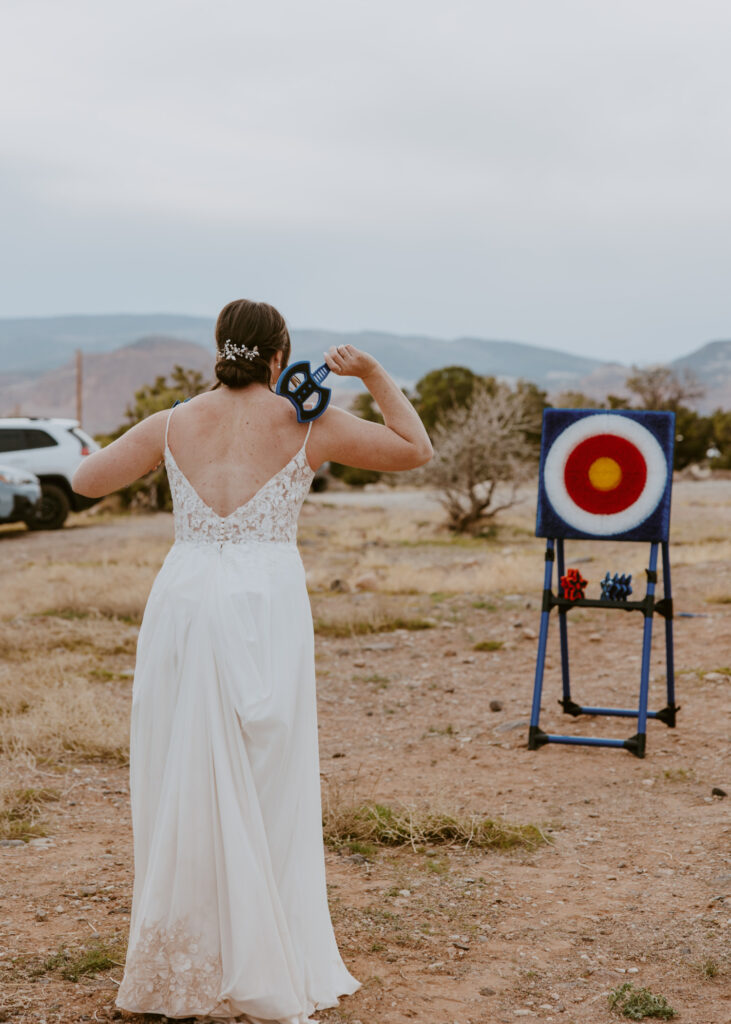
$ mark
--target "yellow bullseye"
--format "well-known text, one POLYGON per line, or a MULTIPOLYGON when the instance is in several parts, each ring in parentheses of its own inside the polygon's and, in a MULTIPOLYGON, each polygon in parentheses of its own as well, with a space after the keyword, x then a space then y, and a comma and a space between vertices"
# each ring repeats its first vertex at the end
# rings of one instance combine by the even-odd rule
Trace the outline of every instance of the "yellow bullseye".
POLYGON ((601 491, 610 491, 616 489, 622 481, 622 471, 620 465, 613 459, 609 457, 600 457, 591 464, 588 471, 589 479, 593 487, 601 491))

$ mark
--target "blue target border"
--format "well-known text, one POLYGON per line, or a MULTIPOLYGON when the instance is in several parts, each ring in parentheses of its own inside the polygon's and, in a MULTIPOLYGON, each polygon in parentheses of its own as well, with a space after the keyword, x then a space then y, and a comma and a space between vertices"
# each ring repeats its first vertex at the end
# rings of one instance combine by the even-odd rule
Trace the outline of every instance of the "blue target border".
POLYGON ((675 435, 675 414, 671 412, 607 410, 546 409, 543 416, 536 528, 536 536, 548 538, 565 538, 660 542, 668 540, 670 519, 673 459, 675 435), (623 417, 634 421, 646 429, 658 443, 666 460, 666 474, 665 487, 655 507, 642 521, 625 532, 613 533, 585 532, 568 523, 555 509, 548 496, 544 473, 548 455, 554 443, 568 427, 580 420, 599 415, 623 417))

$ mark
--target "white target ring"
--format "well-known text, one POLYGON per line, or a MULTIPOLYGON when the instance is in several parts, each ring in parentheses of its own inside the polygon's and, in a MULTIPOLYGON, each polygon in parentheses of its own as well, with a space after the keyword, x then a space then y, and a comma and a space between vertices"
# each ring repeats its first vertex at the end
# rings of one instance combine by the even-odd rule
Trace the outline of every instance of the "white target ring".
POLYGON ((658 441, 649 430, 636 420, 623 416, 597 413, 578 419, 563 430, 554 441, 545 458, 543 478, 546 495, 555 512, 571 527, 583 533, 598 536, 621 534, 640 526, 657 507, 663 496, 667 483, 668 469, 665 455, 658 441), (598 455, 591 467, 601 462, 617 464, 620 481, 622 457, 618 452, 628 455, 635 470, 642 465, 643 476, 639 485, 635 482, 635 492, 627 488, 626 506, 613 511, 623 501, 616 487, 595 486, 596 496, 591 495, 593 484, 587 481, 584 487, 588 497, 584 507, 576 500, 577 489, 571 482, 572 462, 577 462, 576 453, 587 449, 587 444, 593 444, 593 454, 598 455), (605 491, 609 496, 611 491, 617 492, 606 498, 607 512, 588 510, 601 508, 605 491), (607 453, 606 458, 601 454, 604 447, 607 453))

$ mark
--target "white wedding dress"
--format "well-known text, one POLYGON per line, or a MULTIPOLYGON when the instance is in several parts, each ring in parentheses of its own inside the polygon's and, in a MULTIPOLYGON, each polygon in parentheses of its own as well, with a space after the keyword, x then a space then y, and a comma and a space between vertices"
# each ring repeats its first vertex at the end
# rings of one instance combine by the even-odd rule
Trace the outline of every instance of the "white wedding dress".
POLYGON ((303 447, 251 499, 224 518, 203 502, 178 466, 168 446, 169 415, 165 438, 165 459, 174 505, 175 540, 151 589, 140 631, 132 696, 130 770, 135 872, 129 945, 116 1005, 129 1011, 174 1017, 213 1016, 257 1023, 305 1024, 314 1010, 337 1005, 339 995, 353 993, 361 984, 349 974, 338 952, 327 903, 322 832, 312 617, 296 537, 297 517, 314 475, 303 447))

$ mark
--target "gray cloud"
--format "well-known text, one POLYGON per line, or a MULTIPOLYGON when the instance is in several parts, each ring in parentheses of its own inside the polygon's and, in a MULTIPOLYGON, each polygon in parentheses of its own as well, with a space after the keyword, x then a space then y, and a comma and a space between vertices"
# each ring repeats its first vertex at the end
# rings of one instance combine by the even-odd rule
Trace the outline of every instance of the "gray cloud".
POLYGON ((5 101, 0 112, 0 210, 2 228, 0 315, 165 310, 212 314, 229 298, 245 294, 277 303, 293 325, 382 329, 527 340, 610 358, 647 361, 677 354, 731 330, 731 305, 725 284, 731 251, 729 179, 731 168, 731 73, 726 56, 731 10, 724 2, 515 0, 510 3, 418 0, 351 2, 133 0, 112 7, 93 0, 5 0, 0 13, 0 73, 5 101))

